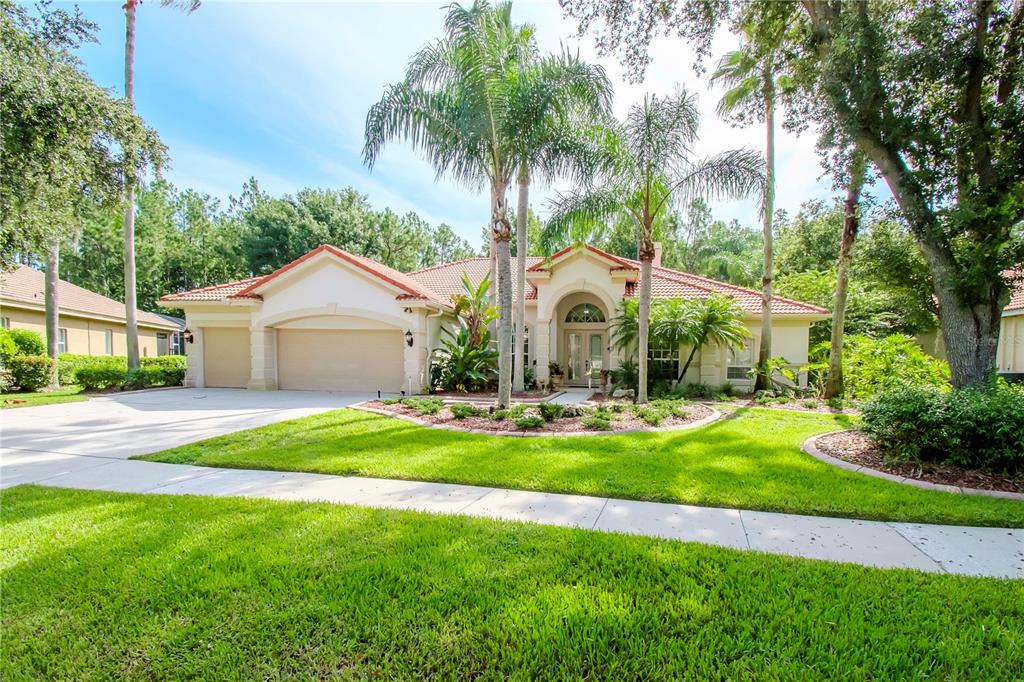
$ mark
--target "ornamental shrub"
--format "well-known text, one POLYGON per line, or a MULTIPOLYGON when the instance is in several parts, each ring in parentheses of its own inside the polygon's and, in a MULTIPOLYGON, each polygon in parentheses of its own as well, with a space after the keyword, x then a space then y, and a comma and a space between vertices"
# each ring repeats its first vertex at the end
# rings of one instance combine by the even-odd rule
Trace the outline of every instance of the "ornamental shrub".
POLYGON ((514 419, 513 422, 517 427, 524 430, 533 429, 537 429, 543 426, 547 422, 542 416, 536 415, 524 415, 514 419))
POLYGON ((51 375, 55 368, 55 362, 46 355, 16 355, 8 360, 7 367, 11 374, 13 385, 17 387, 22 391, 35 391, 50 384, 51 375))
POLYGON ((153 387, 163 387, 180 385, 184 378, 186 368, 170 366, 163 367, 159 366, 143 366, 138 369, 129 372, 125 371, 124 387, 128 389, 141 389, 153 387))
POLYGON ((128 373, 126 368, 120 367, 112 363, 98 364, 83 366, 76 370, 75 380, 84 390, 89 391, 119 389, 125 385, 128 373))
POLYGON ((160 368, 185 369, 186 365, 186 356, 182 355, 162 355, 164 356, 146 357, 140 358, 140 366, 146 368, 160 368))
POLYGON ((947 391, 926 387, 906 386, 882 391, 863 406, 865 431, 894 459, 906 461, 931 461, 971 468, 980 468, 1013 473, 1024 470, 1024 389, 999 383, 990 386, 947 391))
POLYGON ((591 415, 583 419, 581 423, 586 429, 597 431, 607 431, 612 429, 611 421, 601 416, 591 415))
POLYGON ((6 364, 11 358, 18 354, 18 348, 14 340, 7 329, 0 329, 0 363, 6 364))
POLYGON ((17 348, 17 355, 42 356, 46 356, 46 346, 43 337, 39 333, 29 330, 19 329, 6 330, 6 334, 11 338, 17 348))
POLYGON ((405 406, 413 409, 424 415, 434 415, 438 413, 444 405, 443 401, 438 398, 407 398, 400 401, 405 406))
POLYGON ((562 418, 563 414, 565 410, 565 406, 552 403, 540 403, 538 407, 542 418, 546 421, 550 422, 562 418))
POLYGON ((455 419, 461 419, 480 416, 485 412, 474 405, 467 403, 455 403, 450 405, 449 404, 449 409, 455 419))
MULTIPOLYGON (((857 400, 866 400, 878 393, 887 389, 905 386, 941 389, 949 388, 949 365, 944 361, 926 354, 918 343, 910 337, 896 334, 880 339, 863 336, 849 336, 844 339, 843 361, 845 397, 857 400)), ((828 343, 812 349, 812 362, 827 363, 828 343)))

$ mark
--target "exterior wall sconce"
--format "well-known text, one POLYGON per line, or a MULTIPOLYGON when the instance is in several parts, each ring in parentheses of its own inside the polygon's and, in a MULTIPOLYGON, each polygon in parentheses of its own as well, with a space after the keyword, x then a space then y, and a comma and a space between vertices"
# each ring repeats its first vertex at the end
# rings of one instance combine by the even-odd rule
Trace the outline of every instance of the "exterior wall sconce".
POLYGON ((186 328, 183 332, 183 337, 184 341, 190 344, 194 344, 194 336, 190 329, 186 328))
POLYGON ((409 330, 407 330, 404 335, 405 341, 408 347, 413 347, 414 341, 413 333, 409 330))

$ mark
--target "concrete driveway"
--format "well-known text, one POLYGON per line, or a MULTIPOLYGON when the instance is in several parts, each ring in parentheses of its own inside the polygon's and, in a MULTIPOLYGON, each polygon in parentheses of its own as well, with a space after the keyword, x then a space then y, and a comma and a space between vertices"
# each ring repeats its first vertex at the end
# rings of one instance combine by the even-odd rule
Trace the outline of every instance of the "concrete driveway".
POLYGON ((219 435, 341 408, 377 396, 368 394, 295 391, 254 391, 227 389, 173 389, 105 396, 82 402, 8 410, 0 413, 0 483, 3 487, 36 480, 52 471, 52 467, 86 465, 84 458, 125 459, 133 455, 150 453, 219 435))

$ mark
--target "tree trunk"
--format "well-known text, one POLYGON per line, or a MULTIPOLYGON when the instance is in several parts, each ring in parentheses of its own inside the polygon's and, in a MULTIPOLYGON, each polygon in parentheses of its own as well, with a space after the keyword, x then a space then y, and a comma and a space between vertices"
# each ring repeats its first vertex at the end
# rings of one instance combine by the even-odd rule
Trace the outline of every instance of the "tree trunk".
POLYGON ((525 390, 525 379, 524 348, 526 332, 525 322, 526 258, 528 251, 528 231, 527 218, 530 176, 528 169, 525 165, 520 168, 518 179, 518 191, 516 215, 517 253, 517 272, 518 278, 515 303, 515 323, 512 391, 521 391, 525 390))
POLYGON ((852 251, 859 228, 859 199, 864 180, 864 162, 857 156, 851 164, 851 175, 845 202, 844 217, 837 266, 837 280, 833 312, 829 358, 824 395, 826 399, 840 396, 844 393, 842 359, 848 286, 848 270, 852 251))
POLYGON ((767 368, 772 355, 772 320, 771 309, 773 293, 773 232, 772 227, 774 204, 775 177, 774 140, 774 96, 766 96, 765 101, 766 131, 766 180, 763 207, 763 257, 764 265, 762 281, 762 317, 760 346, 758 356, 758 368, 755 381, 754 390, 769 390, 772 384, 767 368))
POLYGON ((45 306, 45 319, 47 354, 54 362, 49 384, 52 389, 59 386, 56 361, 58 360, 59 310, 58 288, 59 276, 59 241, 55 238, 50 242, 48 251, 44 298, 45 306))
MULTIPOLYGON (((135 201, 135 181, 133 163, 130 154, 126 154, 126 200, 123 229, 124 233, 124 292, 127 350, 127 364, 129 369, 136 369, 139 365, 139 351, 137 317, 135 251, 134 237, 135 201)), ((136 0, 127 0, 124 6, 126 17, 125 69, 125 99, 133 107, 134 85, 134 60, 135 38, 136 0)))
POLYGON ((654 247, 651 232, 650 225, 645 225, 638 255, 640 262, 640 286, 638 318, 638 362, 639 376, 636 400, 637 404, 644 404, 648 401, 647 389, 649 336, 651 297, 652 263, 654 256, 654 247))
POLYGON ((701 346, 702 344, 695 343, 692 348, 684 365, 677 379, 677 384, 682 384, 686 373, 688 370, 694 358, 697 351, 701 346))
POLYGON ((495 180, 492 186, 492 232, 495 245, 495 255, 497 275, 497 286, 499 315, 498 320, 498 393, 496 402, 497 408, 508 408, 511 402, 512 336, 512 294, 510 252, 511 226, 509 222, 505 194, 508 183, 495 180))

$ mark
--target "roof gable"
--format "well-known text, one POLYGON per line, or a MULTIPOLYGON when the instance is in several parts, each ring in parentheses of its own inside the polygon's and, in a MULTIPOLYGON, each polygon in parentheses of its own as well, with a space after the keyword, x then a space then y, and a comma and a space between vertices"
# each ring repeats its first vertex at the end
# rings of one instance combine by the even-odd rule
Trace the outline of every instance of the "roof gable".
POLYGON ((635 269, 637 266, 628 260, 614 255, 592 246, 584 244, 566 247, 547 258, 541 260, 528 268, 528 271, 534 272, 553 269, 558 264, 567 260, 578 254, 591 257, 608 265, 610 269, 635 269))

